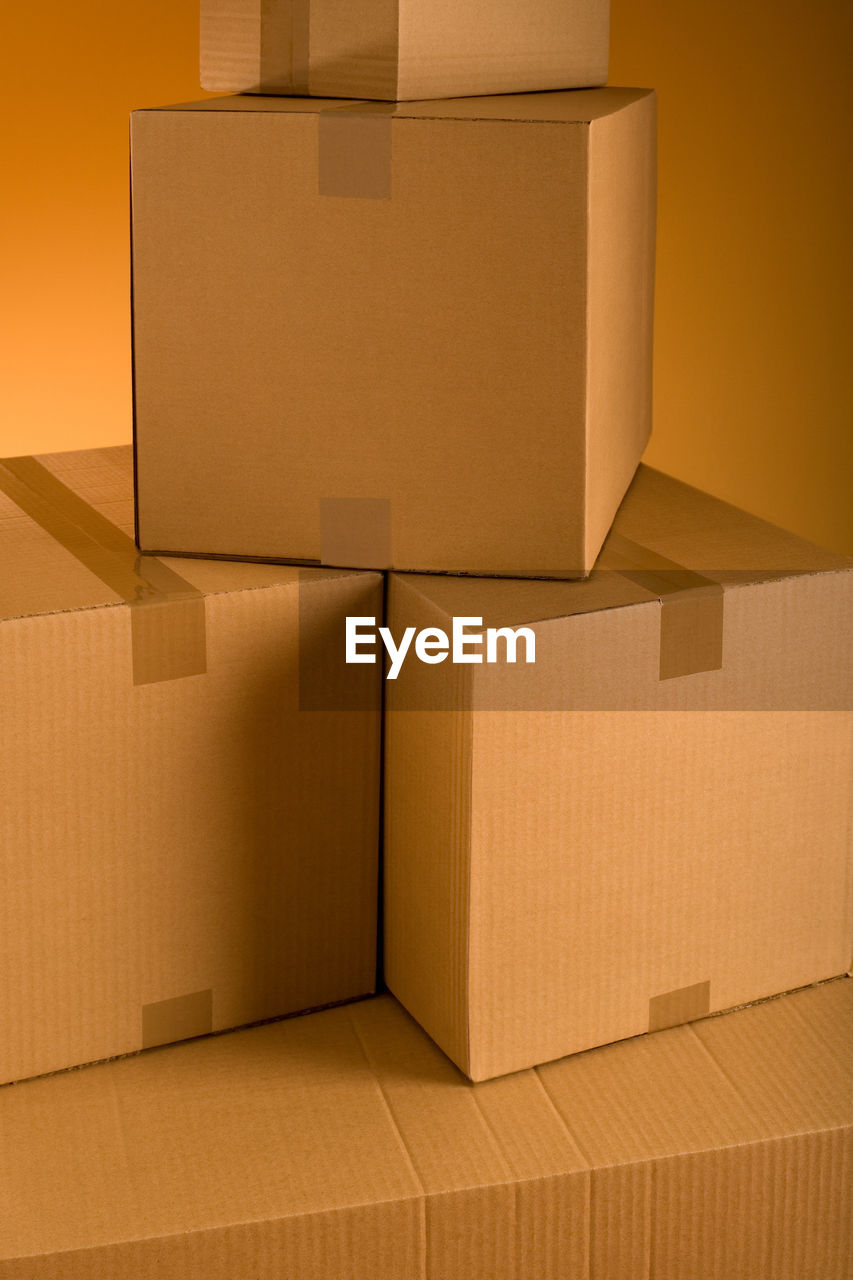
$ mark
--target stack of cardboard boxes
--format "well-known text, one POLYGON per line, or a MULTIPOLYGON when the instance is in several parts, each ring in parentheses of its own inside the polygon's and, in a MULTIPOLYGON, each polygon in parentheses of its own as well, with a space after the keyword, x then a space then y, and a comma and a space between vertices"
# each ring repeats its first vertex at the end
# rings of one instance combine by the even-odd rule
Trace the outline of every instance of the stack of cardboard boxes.
POLYGON ((340 0, 202 0, 203 83, 238 95, 136 113, 132 121, 136 493, 129 448, 0 463, 0 695, 3 755, 0 1053, 0 1089, 0 1280, 293 1276, 313 1280, 848 1280, 853 1259, 847 1180, 853 1155, 850 826, 852 565, 638 463, 650 430, 655 193, 655 99, 650 91, 606 88, 606 0, 340 0), (401 656, 383 670, 379 626, 401 656))

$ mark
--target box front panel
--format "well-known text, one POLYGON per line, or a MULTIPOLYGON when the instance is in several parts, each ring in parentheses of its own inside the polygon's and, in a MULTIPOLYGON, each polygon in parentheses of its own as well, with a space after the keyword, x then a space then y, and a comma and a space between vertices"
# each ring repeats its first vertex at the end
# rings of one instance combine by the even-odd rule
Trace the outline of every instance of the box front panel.
MULTIPOLYGON (((215 594, 200 603, 206 610, 206 672, 134 683, 138 663, 130 609, 121 606, 26 619, 0 625, 0 677, 4 884, 0 947, 0 1080, 8 1081, 368 993, 374 985, 378 801, 378 711, 300 710, 300 598, 309 586, 215 594)), ((377 583, 356 606, 379 602, 377 583)), ((353 608, 353 596, 343 588, 340 607, 353 608)))
POLYGON ((335 563, 508 573, 579 572, 583 538, 583 424, 585 385, 586 174, 585 126, 490 121, 350 119, 263 110, 139 113, 134 124, 134 240, 136 401, 141 540, 144 548, 320 561, 329 532, 323 514, 342 502, 366 519, 365 499, 390 527, 390 562, 373 563, 360 534, 348 552, 334 528, 335 563))
POLYGON ((471 1062, 475 1078, 498 1074, 799 987, 844 972, 850 961, 848 893, 851 720, 847 712, 475 712, 470 966, 471 1062))

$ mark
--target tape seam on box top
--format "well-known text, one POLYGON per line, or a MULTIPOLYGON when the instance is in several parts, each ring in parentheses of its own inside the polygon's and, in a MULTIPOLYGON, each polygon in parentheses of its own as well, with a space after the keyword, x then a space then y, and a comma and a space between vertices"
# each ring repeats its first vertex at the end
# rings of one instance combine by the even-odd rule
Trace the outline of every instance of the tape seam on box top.
POLYGON ((203 673, 207 670, 205 605, 204 594, 156 558, 140 555, 132 539, 49 471, 37 458, 27 456, 0 460, 0 488, 24 513, 130 606, 133 679, 135 685, 149 684, 203 673))
POLYGON ((606 544, 608 565, 615 568, 622 576, 659 597, 661 606, 659 680, 665 680, 722 669, 724 655, 725 594, 722 585, 706 573, 692 571, 638 543, 612 532, 606 544))

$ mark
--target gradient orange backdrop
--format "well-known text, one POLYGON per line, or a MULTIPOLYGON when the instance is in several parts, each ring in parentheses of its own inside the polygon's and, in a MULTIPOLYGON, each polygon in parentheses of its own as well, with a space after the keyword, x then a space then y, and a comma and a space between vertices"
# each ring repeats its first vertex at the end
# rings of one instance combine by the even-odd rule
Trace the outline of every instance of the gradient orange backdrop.
MULTIPOLYGON (((613 0, 611 81, 654 86, 660 90, 660 207, 655 436, 646 458, 652 464, 838 550, 853 552, 853 353, 851 349, 853 182, 851 175, 853 4, 839 0, 720 0, 707 4, 670 0, 613 0)), ((135 6, 108 0, 44 0, 4 14, 2 251, 3 331, 0 358, 0 454, 32 453, 126 441, 130 435, 127 113, 134 107, 197 97, 198 0, 143 0, 135 6)))

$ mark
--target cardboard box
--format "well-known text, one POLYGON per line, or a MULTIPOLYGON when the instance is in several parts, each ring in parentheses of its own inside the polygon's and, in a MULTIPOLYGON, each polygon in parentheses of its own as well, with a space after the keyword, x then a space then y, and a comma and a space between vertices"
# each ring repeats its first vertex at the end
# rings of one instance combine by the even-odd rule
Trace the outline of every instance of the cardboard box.
POLYGON ((845 973, 851 961, 850 837, 853 580, 851 564, 644 466, 627 496, 594 574, 584 583, 508 582, 394 575, 389 586, 388 625, 395 636, 408 626, 449 630, 452 617, 484 617, 486 627, 531 627, 536 661, 475 666, 425 665, 412 658, 386 687, 385 957, 388 986, 446 1052, 474 1079, 483 1079, 845 973))
POLYGON ((397 107, 244 96, 134 113, 132 128, 135 375, 139 545, 146 551, 254 557, 355 567, 577 577, 590 569, 635 470, 650 430, 655 176, 655 99, 647 90, 604 90, 421 103, 397 107))
POLYGON ((201 82, 207 90, 396 100, 494 94, 603 85, 607 79, 609 51, 609 0, 526 0, 522 6, 511 0, 331 0, 201 0, 201 82))
POLYGON ((237 1277, 297 1277, 301 1280, 568 1280, 639 1280, 848 1280, 852 1263, 849 1182, 853 1108, 851 983, 845 980, 742 1011, 600 1050, 500 1081, 470 1086, 390 997, 172 1048, 0 1091, 4 1160, 0 1168, 0 1279, 87 1280, 156 1276, 158 1280, 233 1280, 237 1277))
POLYGON ((361 995, 374 990, 379 782, 379 689, 370 669, 335 666, 343 618, 348 612, 381 608, 380 576, 198 561, 164 563, 137 555, 134 545, 130 447, 0 462, 0 829, 0 1083, 361 995), (327 685, 336 690, 337 711, 310 708, 329 704, 327 685))

